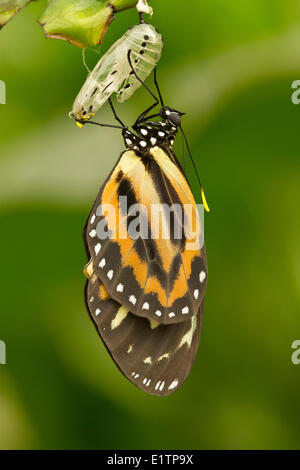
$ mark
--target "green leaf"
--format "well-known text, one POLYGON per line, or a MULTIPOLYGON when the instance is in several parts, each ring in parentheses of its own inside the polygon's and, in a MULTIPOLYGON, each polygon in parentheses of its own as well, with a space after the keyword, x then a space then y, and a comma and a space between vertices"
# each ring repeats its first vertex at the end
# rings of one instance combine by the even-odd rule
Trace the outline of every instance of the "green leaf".
POLYGON ((133 7, 137 4, 137 0, 51 0, 39 20, 47 38, 63 39, 83 49, 100 44, 105 34, 110 23, 114 18, 114 13, 133 7))
POLYGON ((0 30, 16 13, 33 0, 0 0, 0 30))
POLYGON ((118 12, 124 10, 134 7, 135 7, 138 2, 138 0, 112 0, 109 2, 113 7, 114 11, 118 12))
POLYGON ((100 0, 51 0, 45 10, 39 21, 44 31, 47 38, 63 39, 83 49, 89 46, 100 44, 109 24, 113 18, 113 9, 106 1, 100 0))

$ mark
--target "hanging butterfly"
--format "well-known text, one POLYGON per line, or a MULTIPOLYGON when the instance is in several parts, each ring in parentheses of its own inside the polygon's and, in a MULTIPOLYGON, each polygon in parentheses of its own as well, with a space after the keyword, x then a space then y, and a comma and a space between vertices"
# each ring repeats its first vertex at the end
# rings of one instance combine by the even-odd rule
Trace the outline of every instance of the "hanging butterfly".
POLYGON ((150 74, 160 60, 163 44, 162 35, 150 24, 144 23, 142 15, 141 18, 141 23, 131 28, 118 40, 114 43, 111 47, 101 58, 87 78, 84 84, 74 102, 72 112, 69 114, 74 117, 81 127, 80 121, 85 122, 92 118, 113 93, 117 93, 117 98, 119 102, 123 102, 129 99, 136 90, 141 86, 141 82, 137 80, 131 69, 127 58, 129 48, 131 51, 131 56, 138 76, 144 81, 150 74))
MULTIPOLYGON (((172 393, 183 383, 190 371, 198 348, 202 320, 204 296, 207 282, 207 268, 203 229, 196 203, 183 171, 172 149, 176 134, 179 127, 187 144, 181 125, 182 113, 164 105, 155 75, 155 82, 159 96, 159 100, 136 73, 133 67, 129 50, 128 61, 135 76, 151 94, 156 101, 140 115, 132 127, 134 132, 130 131, 117 116, 111 102, 111 107, 120 126, 111 126, 90 121, 91 124, 121 128, 126 148, 112 172, 100 190, 86 223, 83 234, 89 261, 84 271, 88 279, 86 287, 86 305, 101 337, 115 362, 126 377, 141 389, 151 394, 162 396, 172 393), (153 205, 162 208, 161 224, 151 218, 153 205), (150 111, 161 102, 160 112, 149 116, 150 111), (138 236, 132 236, 131 223, 138 229, 138 236), (170 220, 165 208, 172 208, 170 220), (164 237, 163 230, 166 226, 168 236, 164 237), (161 120, 153 120, 157 116, 161 120), (181 213, 183 217, 178 222, 181 213)), ((204 206, 208 209, 203 191, 201 187, 204 206)))

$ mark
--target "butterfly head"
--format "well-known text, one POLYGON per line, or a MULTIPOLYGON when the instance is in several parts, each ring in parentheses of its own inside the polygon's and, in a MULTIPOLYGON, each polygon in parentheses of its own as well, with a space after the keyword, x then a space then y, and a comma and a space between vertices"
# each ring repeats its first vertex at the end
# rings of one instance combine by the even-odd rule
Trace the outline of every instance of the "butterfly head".
POLYGON ((171 108, 167 106, 163 106, 160 111, 161 116, 164 120, 169 122, 172 126, 176 127, 176 128, 181 126, 181 120, 182 116, 186 113, 183 113, 177 110, 171 108))

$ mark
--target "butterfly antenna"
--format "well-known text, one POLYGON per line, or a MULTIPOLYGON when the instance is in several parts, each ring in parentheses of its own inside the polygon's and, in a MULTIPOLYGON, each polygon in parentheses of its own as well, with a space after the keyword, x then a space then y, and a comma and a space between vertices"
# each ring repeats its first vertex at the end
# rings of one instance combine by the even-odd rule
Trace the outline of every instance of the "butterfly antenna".
POLYGON ((209 206, 208 206, 205 195, 203 187, 201 183, 200 178, 198 173, 197 168, 193 159, 188 143, 187 139, 183 130, 181 126, 179 126, 185 143, 188 151, 189 156, 192 162, 197 178, 198 182, 200 187, 202 200, 204 207, 207 212, 210 212, 209 206))
POLYGON ((183 137, 183 134, 182 137, 182 148, 183 162, 183 166, 185 174, 186 174, 186 161, 185 146, 185 141, 183 137))
POLYGON ((159 97, 161 105, 162 106, 164 106, 164 104, 161 92, 160 91, 160 90, 157 78, 157 67, 155 67, 154 72, 154 81, 159 97))
POLYGON ((120 126, 108 124, 104 124, 93 121, 87 121, 76 119, 76 122, 79 127, 83 127, 83 125, 88 124, 98 125, 98 126, 102 127, 118 129, 126 129, 126 126, 120 126))

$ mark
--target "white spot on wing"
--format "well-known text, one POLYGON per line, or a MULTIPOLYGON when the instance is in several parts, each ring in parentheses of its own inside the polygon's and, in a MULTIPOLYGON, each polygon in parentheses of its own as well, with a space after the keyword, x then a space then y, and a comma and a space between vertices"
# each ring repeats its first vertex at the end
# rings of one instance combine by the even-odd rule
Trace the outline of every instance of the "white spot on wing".
POLYGON ((182 314, 188 314, 189 312, 189 310, 188 306, 185 306, 182 310, 182 314))
POLYGON ((155 316, 156 314, 159 318, 162 314, 161 311, 157 310, 155 313, 155 316))
POLYGON ((101 312, 101 310, 100 309, 96 309, 95 314, 97 317, 101 312))
POLYGON ((145 129, 141 129, 141 132, 145 137, 148 133, 149 132, 145 129))
POLYGON ((142 361, 146 364, 152 364, 152 359, 149 355, 149 357, 147 357, 142 361))
POLYGON ((113 330, 118 327, 119 327, 123 320, 127 317, 128 313, 128 309, 123 306, 120 306, 120 307, 117 312, 117 313, 111 322, 111 329, 113 330))
POLYGON ((94 249, 96 256, 98 255, 101 249, 101 244, 99 243, 97 243, 94 248, 94 249))
POLYGON ((140 140, 140 146, 145 147, 147 146, 147 142, 142 140, 141 142, 140 140))
POLYGON ((194 291, 194 298, 197 300, 199 296, 199 291, 200 290, 196 289, 194 291))
POLYGON ((170 312, 168 316, 170 317, 168 318, 172 318, 175 317, 175 313, 174 312, 170 312))
POLYGON ((155 137, 151 137, 150 141, 152 145, 155 145, 157 143, 157 139, 155 137))
POLYGON ((160 361, 165 358, 168 359, 169 357, 169 353, 166 353, 164 354, 157 358, 159 359, 156 360, 160 361))
POLYGON ((149 310, 149 306, 150 307, 148 302, 145 302, 142 307, 143 310, 149 310))
POLYGON ((161 382, 162 381, 158 381, 155 386, 155 390, 158 390, 160 386, 161 382))
POLYGON ((168 388, 170 390, 171 390, 177 387, 178 383, 179 382, 177 378, 173 380, 173 381, 168 388))
POLYGON ((180 343, 177 348, 178 349, 184 345, 185 344, 187 344, 188 348, 190 348, 194 334, 196 330, 197 322, 196 315, 194 315, 191 319, 191 325, 190 329, 186 332, 182 338, 180 343))
POLYGON ((135 305, 137 300, 135 296, 133 295, 132 294, 129 298, 129 302, 130 302, 134 305, 135 305))
POLYGON ((90 237, 93 238, 95 237, 97 233, 95 229, 94 229, 90 231, 89 234, 90 237))
POLYGON ((96 218, 95 214, 91 217, 90 222, 92 224, 93 224, 96 218))
POLYGON ((111 280, 113 278, 113 274, 114 274, 113 270, 109 270, 107 274, 107 277, 111 280))
POLYGON ((116 290, 118 291, 116 292, 121 292, 122 293, 124 289, 124 285, 121 283, 119 283, 116 290))
POLYGON ((203 271, 201 271, 199 277, 200 283, 201 283, 205 280, 206 276, 206 273, 203 271))
POLYGON ((99 267, 102 268, 105 266, 106 262, 105 258, 102 258, 100 262, 99 263, 99 267))

